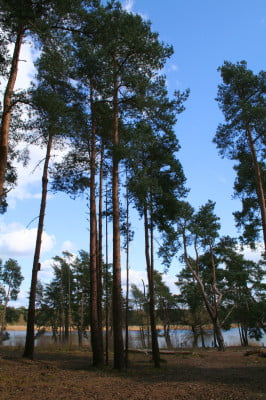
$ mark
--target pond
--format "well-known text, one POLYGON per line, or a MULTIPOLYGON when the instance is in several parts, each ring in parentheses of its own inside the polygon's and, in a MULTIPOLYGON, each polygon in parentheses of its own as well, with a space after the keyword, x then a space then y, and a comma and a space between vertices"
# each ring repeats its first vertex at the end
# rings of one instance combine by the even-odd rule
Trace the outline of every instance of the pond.
MULTIPOLYGON (((192 347, 193 341, 193 336, 192 331, 183 329, 174 329, 169 332, 173 348, 188 348, 192 347)), ((143 336, 141 335, 139 330, 129 330, 129 348, 151 348, 151 338, 149 332, 145 331, 143 336)), ((10 331, 10 330, 6 332, 10 334, 9 340, 4 341, 2 345, 13 346, 24 346, 26 333, 25 330, 10 331)), ((226 346, 238 346, 241 344, 239 335, 238 328, 231 328, 229 331, 223 331, 224 339, 226 346)), ((36 339, 36 346, 42 346, 53 345, 54 343, 51 332, 47 332, 36 339)), ((204 333, 204 341, 206 347, 213 347, 213 334, 211 330, 206 330, 204 333)), ((249 344, 256 344, 260 346, 266 346, 266 336, 265 333, 259 342, 254 339, 249 339, 249 344)), ((158 331, 159 348, 166 348, 166 343, 163 335, 163 331, 158 331)), ((78 336, 76 332, 71 332, 69 343, 71 345, 78 345, 78 336)), ((90 338, 88 332, 87 338, 84 338, 83 343, 90 346, 90 338)), ((201 347, 201 341, 199 337, 198 344, 201 347)), ((110 344, 112 341, 110 337, 110 344)))

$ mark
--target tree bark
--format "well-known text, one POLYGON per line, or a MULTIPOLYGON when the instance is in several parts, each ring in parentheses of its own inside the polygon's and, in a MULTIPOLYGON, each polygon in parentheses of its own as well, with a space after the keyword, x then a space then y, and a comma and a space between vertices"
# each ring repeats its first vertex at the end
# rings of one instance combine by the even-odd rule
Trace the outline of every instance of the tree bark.
MULTIPOLYGON (((128 320, 128 315, 129 309, 128 311, 129 303, 129 198, 128 187, 127 185, 126 192, 126 305, 125 326, 126 331, 125 340, 125 363, 127 368, 128 366, 128 357, 129 341, 128 320)), ((127 171, 126 173, 126 180, 127 178, 127 171)))
POLYGON ((225 351, 225 346, 220 324, 218 317, 218 307, 221 301, 221 295, 218 291, 216 285, 216 274, 214 260, 211 252, 212 276, 213 281, 212 286, 214 298, 214 305, 209 301, 208 296, 205 290, 203 282, 199 274, 199 260, 197 254, 196 261, 196 272, 193 268, 188 258, 187 253, 187 249, 186 238, 184 234, 183 235, 184 257, 186 265, 191 272, 198 284, 201 292, 206 309, 210 317, 213 324, 214 332, 218 342, 218 347, 220 351, 225 351), (220 297, 216 303, 216 294, 220 297))
POLYGON ((102 356, 101 355, 102 361, 100 362, 104 363, 104 355, 103 332, 103 324, 102 307, 102 303, 103 287, 102 283, 103 273, 103 249, 102 251, 103 245, 103 178, 104 156, 104 145, 102 141, 101 145, 100 158, 99 181, 99 192, 98 227, 98 240, 97 263, 97 299, 98 321, 98 331, 99 337, 102 356))
POLYGON ((43 171, 42 184, 42 194, 37 234, 35 250, 33 263, 29 303, 27 325, 27 329, 25 346, 24 350, 23 357, 33 359, 34 355, 34 335, 35 313, 36 288, 37 284, 37 276, 40 269, 40 265, 39 263, 44 222, 47 195, 48 187, 48 170, 53 140, 53 136, 49 134, 43 171))
POLYGON ((7 305, 8 305, 10 293, 10 285, 9 285, 6 296, 5 295, 5 300, 4 307, 2 313, 1 329, 0 334, 0 344, 2 340, 3 340, 5 328, 6 316, 7 305))
POLYGON ((99 287, 98 283, 97 258, 97 217, 96 210, 95 187, 96 161, 96 140, 95 123, 93 113, 93 88, 91 84, 90 96, 91 114, 92 115, 91 122, 90 160, 90 235, 90 292, 90 301, 91 323, 91 341, 93 356, 93 366, 101 367, 104 363, 102 340, 102 330, 99 329, 100 325, 98 307, 98 293, 99 287))
POLYGON ((106 331, 105 335, 105 362, 107 366, 109 363, 109 296, 108 275, 108 225, 108 194, 107 185, 106 187, 106 216, 105 225, 106 245, 106 257, 105 262, 106 266, 105 275, 105 298, 106 296, 105 303, 105 327, 106 331))
POLYGON ((151 249, 149 242, 149 226, 147 206, 145 204, 144 209, 144 220, 145 242, 145 252, 147 271, 148 280, 149 288, 149 308, 150 320, 152 343, 152 356, 155 367, 160 368, 160 355, 158 343, 158 339, 156 325, 155 307, 154 290, 154 278, 153 269, 154 271, 153 260, 152 237, 151 238, 151 249))
POLYGON ((19 58, 21 48, 25 30, 23 26, 18 30, 12 60, 10 73, 6 88, 4 95, 3 104, 3 109, 1 125, 0 138, 0 204, 2 203, 4 192, 4 187, 7 164, 8 152, 9 133, 11 117, 12 105, 12 96, 17 77, 19 58))
POLYGON ((255 150, 254 142, 252 136, 250 127, 248 126, 246 130, 247 132, 248 139, 251 153, 255 175, 256 185, 256 190, 259 203, 261 218, 264 243, 264 251, 266 255, 266 202, 262 180, 260 168, 257 159, 256 148, 255 150))
POLYGON ((119 160, 117 150, 119 143, 118 111, 118 92, 117 69, 117 63, 114 59, 114 83, 113 106, 113 147, 112 168, 112 195, 113 217, 113 325, 114 335, 113 333, 114 341, 114 368, 120 370, 124 368, 124 350, 122 330, 122 300, 121 277, 120 241, 120 221, 119 198, 119 160))

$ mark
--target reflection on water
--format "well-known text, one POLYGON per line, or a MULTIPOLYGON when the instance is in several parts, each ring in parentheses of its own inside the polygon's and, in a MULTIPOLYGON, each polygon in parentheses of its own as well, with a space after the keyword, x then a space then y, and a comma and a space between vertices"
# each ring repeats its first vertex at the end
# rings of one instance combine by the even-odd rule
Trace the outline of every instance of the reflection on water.
MULTIPOLYGON (((189 330, 184 330, 170 330, 170 337, 173 348, 187 348, 192 347, 193 341, 193 333, 189 330)), ((138 331, 129 331, 129 348, 151 348, 151 339, 150 335, 146 330, 144 337, 138 331)), ((25 331, 7 331, 10 335, 9 340, 3 342, 3 345, 14 346, 24 346, 26 333, 25 331)), ((237 327, 233 328, 228 331, 223 331, 224 339, 226 346, 237 346, 241 344, 237 327)), ((36 346, 45 346, 54 344, 51 332, 47 332, 43 335, 39 336, 36 340, 36 346)), ((213 336, 212 331, 205 331, 204 337, 205 347, 213 347, 213 336)), ((167 348, 166 343, 162 331, 158 331, 159 348, 167 348)), ((255 343, 262 346, 266 346, 266 336, 265 333, 259 342, 254 339, 250 339, 249 341, 250 345, 255 343)), ((73 345, 78 345, 78 336, 76 332, 72 332, 68 344, 73 345)), ((88 333, 88 338, 83 338, 83 344, 90 346, 90 338, 88 333)), ((201 340, 198 341, 199 347, 201 344, 201 340)))

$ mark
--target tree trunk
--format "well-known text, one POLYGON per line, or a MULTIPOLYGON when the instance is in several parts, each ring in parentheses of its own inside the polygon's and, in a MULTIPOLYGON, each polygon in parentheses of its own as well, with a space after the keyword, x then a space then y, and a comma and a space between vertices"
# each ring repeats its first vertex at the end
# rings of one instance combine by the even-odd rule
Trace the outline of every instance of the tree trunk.
POLYGON ((113 223, 113 326, 114 348, 114 368, 120 370, 124 367, 124 350, 122 330, 122 300, 121 277, 120 241, 120 221, 119 198, 119 160, 117 152, 119 143, 118 112, 118 96, 117 67, 117 63, 114 59, 114 84, 113 107, 113 147, 114 145, 112 161, 112 189, 113 223))
POLYGON ((37 276, 40 269, 40 265, 39 263, 41 247, 43 229, 45 213, 48 185, 48 170, 52 146, 53 136, 49 134, 43 171, 42 184, 42 194, 37 234, 35 250, 33 263, 29 303, 27 325, 27 329, 25 346, 24 350, 23 357, 33 359, 34 355, 34 335, 35 313, 36 288, 37 284, 37 276))
POLYGON ((108 225, 108 194, 107 185, 106 187, 106 218, 105 222, 106 222, 105 226, 106 244, 106 258, 105 262, 106 266, 105 275, 105 298, 106 296, 105 303, 105 327, 106 331, 105 334, 105 362, 107 366, 109 363, 109 296, 108 275, 108 225))
POLYGON ((239 328, 239 333, 240 337, 241 345, 244 347, 248 346, 248 342, 247 327, 245 326, 241 323, 239 323, 238 330, 239 328))
POLYGON ((102 251, 103 243, 103 184, 103 174, 104 152, 104 146, 102 141, 101 147, 100 158, 99 181, 99 201, 98 224, 98 241, 97 264, 97 299, 98 321, 98 325, 99 339, 101 342, 102 362, 104 362, 103 335, 103 330, 102 303, 102 299, 103 289, 102 285, 103 265, 103 249, 102 251))
POLYGON ((199 329, 200 327, 200 333, 202 345, 202 348, 206 348, 205 344, 204 335, 204 331, 202 325, 201 323, 199 329))
MULTIPOLYGON (((152 341, 152 356, 155 367, 160 367, 160 354, 159 350, 157 333, 156 324, 155 307, 154 288, 154 276, 153 272, 154 268, 153 263, 153 248, 150 249, 149 238, 149 232, 148 213, 146 205, 144 207, 144 220, 145 242, 145 251, 147 271, 148 280, 149 288, 149 310, 151 331, 152 341)), ((152 246, 152 236, 151 238, 151 248, 152 246)), ((153 228, 151 226, 151 233, 153 228)))
POLYGON ((211 257, 212 273, 212 277, 213 281, 212 284, 213 296, 214 300, 212 305, 208 297, 203 282, 199 274, 199 263, 197 255, 196 262, 196 272, 190 263, 189 259, 187 255, 187 247, 186 238, 184 234, 183 236, 184 256, 185 262, 199 286, 203 299, 206 309, 210 317, 213 324, 214 329, 214 333, 218 343, 218 347, 220 351, 225 351, 225 346, 221 329, 220 322, 218 318, 218 308, 221 302, 222 297, 217 289, 216 284, 216 276, 215 265, 212 253, 212 249, 210 249, 211 257), (216 299, 216 295, 220 295, 217 301, 216 299))
POLYGON ((79 347, 82 347, 83 345, 84 326, 84 288, 82 287, 81 293, 81 297, 80 314, 80 321, 79 338, 79 347))
POLYGON ((8 151, 9 133, 11 117, 12 105, 12 96, 17 76, 18 69, 19 57, 20 52, 24 35, 25 28, 21 27, 17 34, 12 60, 10 73, 6 88, 4 95, 3 104, 3 109, 1 125, 0 140, 0 205, 2 202, 4 193, 3 192, 7 165, 8 151))
POLYGON ((193 335, 193 343, 192 347, 194 348, 198 348, 198 335, 197 326, 193 324, 192 323, 191 327, 193 335))
POLYGON ((5 328, 6 322, 6 313, 8 302, 9 302, 10 290, 11 289, 9 285, 6 296, 5 297, 5 302, 2 314, 1 328, 0 337, 0 344, 2 340, 3 340, 5 328))
POLYGON ((220 323, 218 318, 214 318, 212 319, 215 335, 218 345, 218 350, 221 351, 225 351, 225 345, 223 337, 221 328, 220 323))
MULTIPOLYGON (((126 332, 125 339, 125 362, 127 368, 128 366, 128 360, 129 338, 128 325, 128 321, 129 293, 129 199, 128 186, 127 184, 126 191, 126 297, 125 324, 125 328, 126 332)), ((126 172, 126 182, 127 180, 127 170, 126 172)))
POLYGON ((266 255, 266 202, 264 192, 260 168, 257 159, 256 151, 251 133, 250 127, 247 127, 247 132, 249 143, 250 148, 252 156, 254 170, 255 174, 256 186, 256 190, 259 203, 262 225, 264 244, 264 251, 266 255))
POLYGON ((90 159, 90 235, 90 292, 90 302, 91 324, 91 341, 93 356, 93 366, 101 367, 104 363, 102 340, 102 334, 99 329, 100 323, 98 317, 99 317, 98 308, 98 291, 99 287, 98 282, 97 259, 97 217, 96 210, 95 187, 96 161, 96 140, 95 123, 93 113, 93 89, 91 84, 90 96, 91 114, 92 114, 91 123, 90 159))

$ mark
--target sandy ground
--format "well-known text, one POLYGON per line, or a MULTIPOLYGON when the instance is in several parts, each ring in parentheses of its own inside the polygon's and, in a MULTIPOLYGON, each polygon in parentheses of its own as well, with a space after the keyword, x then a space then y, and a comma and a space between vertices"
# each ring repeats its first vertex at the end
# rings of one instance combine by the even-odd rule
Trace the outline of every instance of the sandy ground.
POLYGON ((174 399, 183 400, 266 400, 266 358, 262 356, 262 350, 253 350, 251 355, 245 356, 247 350, 239 349, 229 349, 225 352, 218 352, 214 350, 204 350, 186 353, 182 352, 171 355, 162 355, 162 365, 160 369, 155 369, 148 354, 130 354, 130 363, 127 371, 119 372, 113 370, 111 365, 99 370, 94 369, 91 365, 91 354, 86 351, 77 350, 67 351, 61 349, 42 351, 37 348, 34 362, 21 357, 22 349, 0 347, 0 400, 7 400, 17 399, 24 400, 88 400, 92 399, 105 400, 170 400, 174 399))

